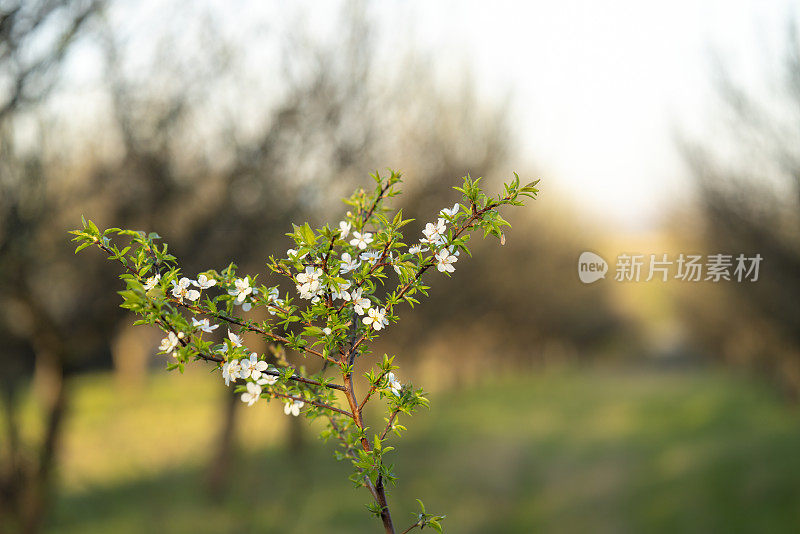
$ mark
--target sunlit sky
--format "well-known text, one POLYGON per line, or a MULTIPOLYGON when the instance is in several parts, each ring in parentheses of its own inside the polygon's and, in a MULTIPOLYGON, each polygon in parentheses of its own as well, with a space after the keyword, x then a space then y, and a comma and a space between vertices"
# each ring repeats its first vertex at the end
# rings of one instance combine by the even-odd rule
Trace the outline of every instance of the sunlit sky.
MULTIPOLYGON (((753 85, 776 65, 764 66, 766 58, 780 59, 789 18, 798 15, 793 2, 745 0, 646 2, 631 0, 596 2, 589 0, 534 2, 494 0, 490 2, 398 0, 366 4, 380 36, 399 49, 410 45, 428 55, 440 79, 459 78, 469 69, 485 99, 512 98, 512 118, 521 146, 520 162, 510 161, 508 171, 536 169, 543 181, 543 192, 555 191, 574 200, 593 217, 620 229, 647 230, 656 227, 664 214, 672 207, 691 198, 691 184, 675 143, 676 132, 693 136, 707 135, 714 120, 712 58, 715 53, 741 83, 753 85)), ((229 33, 297 23, 297 16, 287 16, 286 9, 308 14, 311 30, 335 22, 340 2, 303 2, 288 9, 285 4, 239 0, 206 0, 199 11, 218 13, 229 33)), ((121 19, 134 29, 146 21, 173 24, 182 17, 165 15, 163 2, 126 2, 121 19)))
POLYGON ((385 17, 413 21, 420 44, 433 49, 442 69, 456 69, 468 64, 486 92, 496 96, 510 90, 514 100, 515 119, 526 160, 541 169, 543 178, 615 226, 631 229, 646 229, 657 225, 663 213, 676 202, 690 198, 690 185, 673 139, 677 129, 695 136, 707 131, 706 124, 713 120, 711 83, 712 54, 717 54, 746 85, 764 74, 764 56, 780 57, 789 18, 797 13, 790 2, 674 0, 670 2, 568 0, 556 2, 453 2, 399 2, 382 10, 385 17))

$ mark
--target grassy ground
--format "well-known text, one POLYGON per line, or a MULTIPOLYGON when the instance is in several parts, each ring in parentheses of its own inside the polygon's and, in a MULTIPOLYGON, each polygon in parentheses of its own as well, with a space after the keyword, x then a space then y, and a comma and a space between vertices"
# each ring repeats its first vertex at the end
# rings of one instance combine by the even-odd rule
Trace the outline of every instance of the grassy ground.
MULTIPOLYGON (((432 410, 416 416, 394 459, 401 482, 389 496, 398 525, 410 524, 415 497, 423 498, 429 510, 448 514, 444 530, 456 533, 605 532, 800 532, 800 416, 764 390, 738 379, 710 374, 669 374, 586 371, 492 380, 483 387, 432 395, 432 410)), ((334 461, 328 448, 321 447, 310 432, 306 451, 300 458, 285 454, 282 442, 286 420, 278 405, 260 405, 243 413, 240 449, 228 498, 213 503, 202 490, 203 470, 217 421, 219 389, 205 376, 156 378, 139 394, 117 390, 107 375, 83 379, 77 386, 61 473, 62 489, 48 526, 51 533, 237 533, 380 532, 379 523, 365 514, 366 490, 353 488, 346 478, 348 466, 334 461), (211 400, 197 403, 194 391, 211 400)))

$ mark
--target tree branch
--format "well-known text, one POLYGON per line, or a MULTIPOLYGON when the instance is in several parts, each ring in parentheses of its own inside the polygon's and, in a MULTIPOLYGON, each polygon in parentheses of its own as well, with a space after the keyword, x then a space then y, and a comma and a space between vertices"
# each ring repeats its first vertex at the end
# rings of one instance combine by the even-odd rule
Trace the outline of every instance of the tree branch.
POLYGON ((401 532, 400 534, 406 534, 415 528, 418 527, 422 526, 423 523, 421 521, 417 521, 417 522, 413 524, 401 532))
POLYGON ((387 423, 387 424, 381 434, 379 439, 383 440, 386 436, 392 427, 394 421, 400 410, 396 408, 391 414, 387 423))
MULTIPOLYGON (((185 308, 196 313, 200 313, 241 327, 251 332, 258 333, 280 343, 289 344, 289 340, 281 335, 270 332, 249 323, 244 322, 237 318, 213 312, 197 306, 187 304, 181 300, 171 297, 165 295, 168 301, 185 308)), ((315 356, 319 357, 332 363, 339 363, 336 361, 326 356, 321 352, 309 347, 303 347, 302 351, 315 356)), ((110 256, 115 255, 114 251, 98 240, 93 243, 110 256)), ((142 280, 136 271, 128 266, 123 264, 123 266, 128 273, 134 276, 141 284, 142 280)))
POLYGON ((330 410, 347 416, 352 418, 353 417, 352 413, 330 405, 316 401, 307 399, 300 397, 284 394, 274 392, 270 390, 266 390, 263 392, 275 396, 273 397, 278 397, 290 399, 310 404, 321 408, 330 410))
POLYGON ((358 410, 359 414, 362 412, 363 408, 368 401, 371 396, 377 389, 377 385, 390 371, 384 371, 370 388, 364 398, 358 406, 358 410))
MULTIPOLYGON (((287 379, 294 381, 314 386, 327 388, 342 391, 346 389, 341 385, 333 383, 324 383, 296 375, 292 375, 287 379)), ((217 363, 224 363, 226 358, 206 354, 196 350, 194 354, 205 361, 217 363)), ((177 335, 174 329, 168 324, 164 317, 156 321, 163 329, 177 335)), ((280 377, 281 373, 277 371, 266 370, 261 373, 280 377)), ((189 342, 184 338, 178 338, 181 345, 185 347, 189 346, 189 342)))

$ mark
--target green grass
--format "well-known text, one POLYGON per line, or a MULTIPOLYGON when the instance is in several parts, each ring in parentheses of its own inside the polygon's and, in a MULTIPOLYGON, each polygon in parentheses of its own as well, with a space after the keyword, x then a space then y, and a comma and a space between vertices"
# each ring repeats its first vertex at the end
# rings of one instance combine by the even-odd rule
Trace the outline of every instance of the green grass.
MULTIPOLYGON (((497 378, 478 388, 432 395, 432 409, 415 416, 393 459, 400 480, 389 496, 397 526, 410 524, 416 496, 424 500, 429 511, 448 514, 444 530, 455 533, 604 532, 800 532, 800 416, 765 390, 740 379, 707 373, 669 374, 585 371, 549 373, 536 377, 497 378)), ((113 382, 106 376, 90 378, 79 384, 63 462, 61 492, 48 524, 51 533, 331 533, 380 532, 379 523, 363 510, 369 494, 347 482, 348 466, 332 459, 329 446, 321 447, 311 432, 303 455, 287 455, 281 445, 285 419, 277 405, 261 405, 246 411, 229 495, 214 503, 203 491, 203 471, 216 426, 218 388, 201 375, 154 379, 142 395, 113 395, 113 382), (197 403, 193 391, 210 400, 197 403)))

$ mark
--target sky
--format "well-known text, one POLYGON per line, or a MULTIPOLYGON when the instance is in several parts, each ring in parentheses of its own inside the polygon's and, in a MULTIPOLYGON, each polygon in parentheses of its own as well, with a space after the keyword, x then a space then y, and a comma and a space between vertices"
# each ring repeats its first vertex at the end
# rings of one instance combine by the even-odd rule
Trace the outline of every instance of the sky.
POLYGON ((512 94, 514 123, 520 136, 523 164, 531 164, 540 170, 545 194, 549 184, 613 226, 623 229, 646 230, 656 227, 668 209, 691 198, 691 184, 675 144, 676 132, 692 137, 709 135, 708 124, 713 121, 712 59, 716 54, 745 86, 756 86, 765 72, 765 57, 779 57, 789 18, 797 13, 794 4, 784 1, 705 1, 675 0, 668 2, 571 0, 555 2, 521 2, 517 1, 467 2, 451 1, 430 2, 399 1, 375 10, 387 23, 413 28, 411 38, 430 53, 443 73, 469 67, 484 93, 495 99, 512 94))

